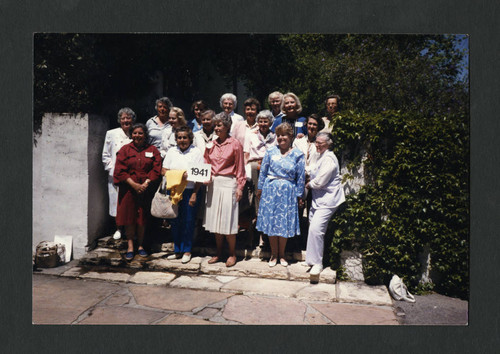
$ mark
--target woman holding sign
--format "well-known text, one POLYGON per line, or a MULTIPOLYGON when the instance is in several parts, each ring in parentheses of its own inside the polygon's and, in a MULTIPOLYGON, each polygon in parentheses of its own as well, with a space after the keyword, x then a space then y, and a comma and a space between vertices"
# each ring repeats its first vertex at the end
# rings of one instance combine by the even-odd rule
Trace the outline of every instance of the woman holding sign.
POLYGON ((238 231, 238 206, 246 180, 244 165, 243 149, 240 143, 228 134, 232 125, 231 117, 225 111, 214 116, 215 132, 219 138, 208 143, 204 154, 205 162, 211 165, 211 182, 208 184, 206 210, 203 227, 208 231, 216 234, 217 254, 208 261, 209 265, 221 260, 224 240, 225 238, 229 244, 229 257, 226 262, 227 267, 233 266, 236 262, 235 248, 236 244, 236 235, 238 231))
MULTIPOLYGON (((172 234, 174 241, 174 250, 175 254, 168 257, 168 259, 177 259, 182 257, 182 263, 188 263, 191 259, 191 252, 197 207, 197 194, 201 184, 189 181, 182 195, 182 199, 178 205, 178 217, 170 220, 172 234)), ((190 128, 186 126, 181 126, 175 130, 175 138, 177 146, 168 150, 163 161, 162 175, 165 175, 167 170, 187 170, 204 162, 203 157, 199 149, 193 146, 193 134, 190 128)), ((185 172, 183 178, 187 180, 187 173, 185 172)))

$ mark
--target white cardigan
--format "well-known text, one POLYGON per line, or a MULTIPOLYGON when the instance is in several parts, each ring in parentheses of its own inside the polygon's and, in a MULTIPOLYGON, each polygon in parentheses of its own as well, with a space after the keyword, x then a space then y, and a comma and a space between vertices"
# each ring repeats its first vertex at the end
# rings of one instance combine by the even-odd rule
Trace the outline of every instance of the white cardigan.
POLYGON ((102 153, 102 161, 104 165, 104 169, 108 172, 109 176, 113 177, 115 163, 117 154, 120 148, 133 141, 125 133, 121 127, 106 131, 105 140, 102 153))
POLYGON ((324 208, 330 208, 337 207, 345 201, 344 189, 341 183, 340 167, 337 159, 333 152, 327 150, 321 154, 315 163, 311 166, 309 187, 312 191, 312 205, 315 209, 324 208))

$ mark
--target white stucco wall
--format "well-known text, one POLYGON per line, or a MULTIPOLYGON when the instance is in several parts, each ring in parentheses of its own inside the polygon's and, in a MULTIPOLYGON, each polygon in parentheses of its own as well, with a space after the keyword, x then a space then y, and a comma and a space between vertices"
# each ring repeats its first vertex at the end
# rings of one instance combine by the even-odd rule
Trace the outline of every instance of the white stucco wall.
MULTIPOLYGON (((80 258, 85 252, 85 247, 89 242, 89 225, 99 225, 104 223, 106 214, 99 211, 107 206, 89 204, 89 200, 101 200, 94 195, 102 194, 103 186, 91 187, 93 198, 89 197, 89 181, 100 181, 96 176, 103 173, 94 160, 100 157, 98 143, 101 147, 104 135, 109 123, 108 118, 98 117, 91 117, 87 114, 45 114, 42 123, 42 134, 35 137, 37 143, 33 148, 33 252, 38 243, 44 240, 53 241, 55 235, 73 235, 73 258, 80 258), (89 139, 90 127, 96 125, 101 127, 93 130, 93 138, 89 139), (92 210, 92 218, 89 218, 89 209, 92 210), (102 136, 99 140, 96 136, 102 136)), ((99 232, 93 226, 93 233, 99 232)))

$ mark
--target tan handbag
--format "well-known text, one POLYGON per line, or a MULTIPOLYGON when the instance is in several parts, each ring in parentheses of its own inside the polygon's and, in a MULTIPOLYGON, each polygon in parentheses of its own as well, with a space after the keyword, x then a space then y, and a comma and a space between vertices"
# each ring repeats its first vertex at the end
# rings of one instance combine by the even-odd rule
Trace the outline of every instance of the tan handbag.
POLYGON ((165 185, 166 181, 163 176, 162 181, 156 192, 152 201, 151 208, 151 215, 157 218, 168 219, 176 218, 178 215, 178 205, 173 205, 170 196, 166 192, 165 185))

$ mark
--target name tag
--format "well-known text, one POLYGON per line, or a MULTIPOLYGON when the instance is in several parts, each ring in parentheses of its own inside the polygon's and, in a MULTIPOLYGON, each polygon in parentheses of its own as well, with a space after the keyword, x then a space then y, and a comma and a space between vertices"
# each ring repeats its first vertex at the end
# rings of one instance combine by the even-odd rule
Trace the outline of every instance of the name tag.
POLYGON ((145 157, 150 158, 154 157, 153 156, 153 152, 145 152, 145 157))
POLYGON ((299 121, 295 122, 295 127, 299 128, 303 127, 304 123, 302 122, 297 122, 299 121))
POLYGON ((193 182, 206 182, 210 181, 211 173, 211 165, 209 164, 205 164, 201 163, 199 164, 189 164, 188 166, 187 173, 188 175, 187 180, 193 182))

